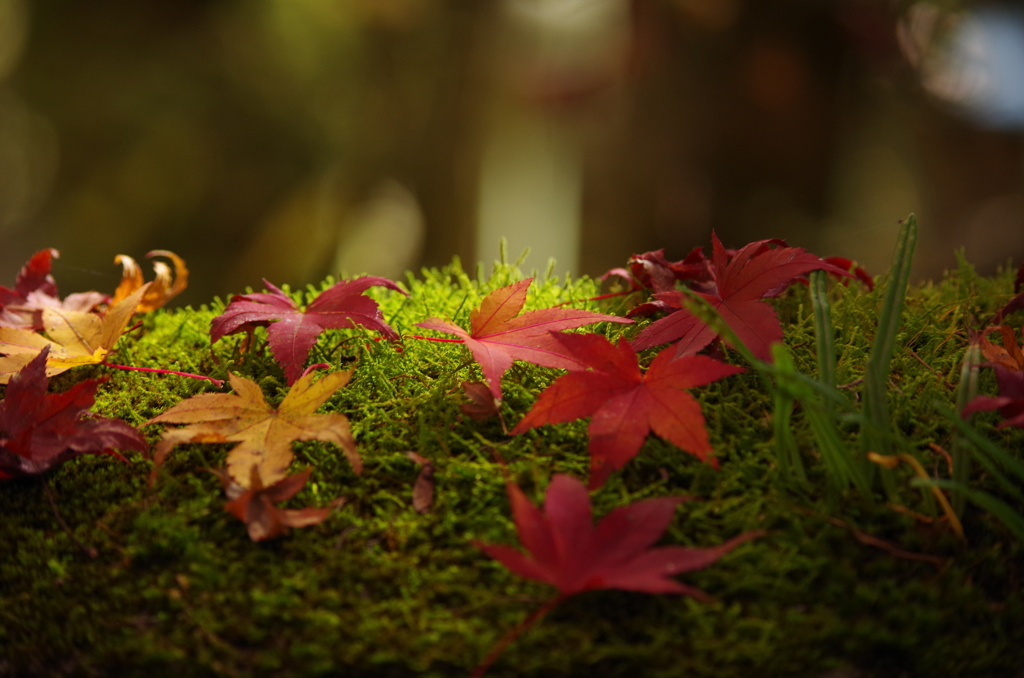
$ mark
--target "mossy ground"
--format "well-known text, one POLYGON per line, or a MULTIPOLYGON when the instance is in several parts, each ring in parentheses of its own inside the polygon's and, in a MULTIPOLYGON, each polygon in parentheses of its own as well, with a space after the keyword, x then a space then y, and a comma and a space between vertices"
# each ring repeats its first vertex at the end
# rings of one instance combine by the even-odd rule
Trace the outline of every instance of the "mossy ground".
MULTIPOLYGON (((127 465, 107 456, 78 457, 48 477, 59 510, 79 541, 98 551, 92 559, 58 526, 40 479, 7 481, 0 488, 0 675, 465 676, 503 634, 553 593, 548 587, 516 577, 477 550, 470 541, 517 544, 496 452, 507 461, 509 474, 538 501, 552 473, 587 474, 586 421, 546 427, 510 439, 496 419, 478 423, 460 414, 460 381, 480 377, 463 346, 406 339, 402 351, 364 331, 326 331, 311 359, 356 369, 354 379, 324 406, 349 416, 366 468, 356 476, 338 449, 319 443, 297 443, 295 468, 314 466, 312 480, 289 506, 324 505, 338 495, 349 500, 325 522, 267 543, 251 543, 242 524, 224 511, 220 482, 204 468, 222 465, 227 445, 187 445, 176 448, 150 487, 151 462, 136 454, 127 465), (403 454, 410 449, 434 461, 437 496, 432 511, 420 516, 410 505, 417 466, 403 454)), ((570 598, 508 648, 490 676, 648 676, 653 677, 828 676, 1014 676, 1024 667, 1024 547, 997 520, 969 505, 965 513, 966 544, 958 541, 943 522, 925 523, 887 506, 884 498, 830 491, 799 409, 794 415, 795 435, 809 469, 810 485, 798 490, 777 475, 771 399, 757 373, 748 372, 697 390, 722 468, 718 472, 651 435, 639 455, 592 497, 597 515, 639 499, 680 493, 700 498, 682 505, 662 544, 713 545, 752 528, 768 532, 684 580, 712 594, 717 602, 599 590, 570 598), (931 560, 911 559, 857 539, 865 534, 931 560)), ((933 409, 935 398, 952 403, 966 342, 965 323, 988 316, 1010 295, 1010 276, 982 280, 965 263, 940 283, 911 289, 888 389, 894 424, 909 451, 933 473, 948 478, 945 462, 927 444, 950 445, 951 427, 933 409)), ((238 335, 209 346, 209 322, 224 306, 217 301, 207 308, 155 312, 119 344, 117 363, 192 371, 225 379, 228 370, 256 379, 272 404, 286 391, 284 377, 259 344, 243 356, 238 335)), ((433 314, 463 323, 485 293, 521 277, 511 266, 472 280, 456 264, 406 280, 409 297, 374 289, 387 319, 400 333, 419 333, 413 324, 433 314)), ((97 367, 76 369, 51 380, 56 391, 86 377, 110 375, 94 411, 138 425, 179 401, 213 387, 198 380, 97 367)), ((840 380, 854 400, 871 344, 880 297, 854 285, 832 291, 840 380)), ((800 370, 815 373, 814 338, 807 289, 797 284, 775 303, 800 370)), ((511 427, 559 372, 518 363, 505 375, 503 414, 511 427)), ((528 309, 596 295, 593 281, 550 279, 532 285, 528 309)), ((993 429, 995 415, 980 416, 980 429, 1019 454, 1021 432, 993 429)), ((899 502, 919 513, 928 509, 901 468, 899 502)), ((623 300, 612 299, 589 308, 621 313, 623 300)), ((637 330, 609 325, 589 328, 613 335, 637 330)), ((972 485, 998 492, 977 472, 972 485)), ((154 426, 143 429, 153 442, 161 432, 154 426)), ((852 455, 857 426, 848 424, 852 455)))

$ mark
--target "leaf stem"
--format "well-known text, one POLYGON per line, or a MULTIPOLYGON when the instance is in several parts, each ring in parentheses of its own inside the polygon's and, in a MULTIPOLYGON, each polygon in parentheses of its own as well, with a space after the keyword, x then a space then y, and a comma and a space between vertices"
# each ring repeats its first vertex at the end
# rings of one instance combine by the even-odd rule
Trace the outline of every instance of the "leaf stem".
POLYGON ((473 671, 470 678, 482 678, 490 667, 508 646, 524 632, 537 622, 565 598, 561 595, 557 595, 535 610, 499 640, 487 655, 473 671))
POLYGON ((109 367, 125 370, 141 371, 154 373, 169 374, 210 381, 219 388, 223 387, 224 381, 207 376, 178 371, 155 368, 150 368, 103 363, 109 367))
POLYGON ((599 301, 611 298, 628 295, 639 290, 624 290, 616 292, 608 293, 584 299, 576 299, 563 302, 554 305, 552 308, 559 308, 574 303, 581 302, 599 301))
POLYGON ((92 547, 88 547, 78 540, 69 527, 63 519, 59 512, 51 489, 47 480, 43 478, 43 486, 55 517, 60 525, 73 543, 77 546, 91 558, 99 557, 96 549, 92 547))

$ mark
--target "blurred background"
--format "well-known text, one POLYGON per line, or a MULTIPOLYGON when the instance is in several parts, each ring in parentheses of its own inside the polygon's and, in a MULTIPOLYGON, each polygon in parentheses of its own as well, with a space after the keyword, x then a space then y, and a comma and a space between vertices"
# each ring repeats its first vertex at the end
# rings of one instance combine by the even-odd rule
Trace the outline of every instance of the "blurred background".
POLYGON ((36 249, 56 246, 62 253, 53 270, 62 291, 113 290, 120 276, 112 257, 169 248, 188 260, 193 278, 179 302, 197 304, 269 281, 296 286, 344 271, 397 277, 422 265, 443 265, 457 253, 468 266, 497 258, 499 237, 508 237, 510 258, 531 247, 526 266, 544 269, 554 256, 558 271, 598 275, 634 253, 664 247, 672 260, 707 242, 714 228, 728 247, 776 236, 820 254, 853 257, 875 274, 886 271, 900 218, 914 210, 923 224, 915 276, 934 277, 953 265, 957 246, 986 274, 1024 253, 1024 8, 1021 3, 859 0, 286 0, 0 0, 0 284, 11 285, 19 268, 36 249))

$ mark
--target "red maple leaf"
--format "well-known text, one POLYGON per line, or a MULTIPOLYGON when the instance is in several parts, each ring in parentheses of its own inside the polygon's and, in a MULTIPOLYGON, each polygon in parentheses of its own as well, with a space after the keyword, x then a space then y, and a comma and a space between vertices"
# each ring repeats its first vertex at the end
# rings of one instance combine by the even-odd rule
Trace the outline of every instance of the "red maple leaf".
POLYGON ((699 404, 685 389, 707 384, 744 370, 704 356, 689 356, 673 359, 671 349, 666 349, 656 356, 645 374, 640 372, 636 353, 623 338, 617 347, 603 337, 595 334, 555 335, 558 341, 590 369, 563 375, 542 393, 530 411, 510 432, 514 435, 545 424, 568 422, 590 416, 588 429, 591 464, 590 488, 600 487, 612 472, 622 467, 637 454, 650 431, 717 468, 717 460, 708 456, 712 451, 699 404))
POLYGON ((470 313, 470 332, 450 322, 431 317, 417 326, 461 337, 481 367, 486 382, 496 400, 502 400, 500 379, 516 358, 546 367, 574 370, 586 369, 586 366, 565 350, 554 337, 559 330, 576 328, 599 322, 632 323, 627 319, 580 309, 562 308, 550 308, 535 310, 518 315, 526 301, 527 290, 534 278, 529 278, 491 292, 482 301, 480 307, 470 313))
MULTIPOLYGON (((731 256, 713 232, 712 237, 713 253, 710 265, 712 280, 704 289, 695 291, 713 306, 738 337, 758 359, 771 362, 770 344, 783 340, 783 331, 775 311, 762 299, 778 295, 798 277, 813 270, 824 270, 832 274, 850 278, 852 274, 799 248, 782 247, 770 248, 777 241, 759 241, 746 245, 731 256)), ((712 342, 718 336, 712 328, 684 308, 682 292, 672 290, 655 294, 656 298, 676 310, 644 328, 631 343, 637 351, 678 340, 676 347, 676 356, 695 354, 712 342)))
POLYGON ((508 546, 473 543, 515 574, 556 586, 559 594, 536 611, 497 644, 472 675, 481 677, 504 648, 530 625, 565 598, 581 592, 598 589, 616 589, 653 593, 686 594, 705 601, 710 598, 702 591, 669 578, 674 575, 707 567, 740 544, 765 533, 758 531, 746 532, 715 547, 693 548, 674 546, 650 548, 671 523, 676 506, 689 497, 668 497, 646 500, 613 510, 594 527, 589 495, 581 482, 568 475, 555 475, 548 486, 543 512, 531 503, 519 487, 512 483, 506 485, 519 537, 529 555, 508 546))
POLYGON ((1011 427, 1024 428, 1024 371, 1010 369, 998 364, 991 364, 995 372, 999 396, 978 395, 969 403, 965 407, 961 413, 963 417, 978 411, 999 410, 1000 414, 1004 420, 998 424, 997 428, 1011 427))
POLYGON ((673 262, 667 260, 663 249, 632 255, 628 261, 628 269, 614 268, 602 275, 600 280, 605 280, 614 275, 624 278, 630 285, 631 290, 650 289, 656 292, 669 291, 673 289, 677 280, 686 280, 705 281, 709 279, 708 262, 700 247, 691 251, 684 260, 673 262))
POLYGON ((96 292, 74 293, 63 300, 59 299, 57 286, 51 274, 51 261, 60 255, 56 249, 44 249, 35 253, 17 275, 14 290, 0 286, 0 327, 9 327, 38 330, 43 329, 42 310, 46 308, 67 311, 88 312, 98 305, 107 301, 110 297, 96 292))
POLYGON ((268 327, 268 342, 275 359, 283 367, 289 386, 301 376, 309 351, 323 330, 349 328, 360 325, 379 332, 392 340, 398 340, 398 335, 384 320, 376 301, 361 293, 373 286, 382 286, 406 295, 395 283, 385 278, 368 276, 339 282, 322 292, 305 308, 301 308, 284 292, 264 279, 264 283, 271 292, 235 295, 222 314, 213 319, 211 326, 211 345, 227 334, 252 331, 256 327, 268 327))
POLYGON ((114 449, 148 451, 148 445, 141 433, 125 422, 113 419, 87 416, 93 404, 97 387, 107 379, 81 381, 63 394, 47 394, 48 382, 45 372, 49 346, 45 348, 19 372, 12 377, 6 388, 5 398, 0 404, 0 478, 40 474, 72 457, 83 454, 110 452, 114 449))

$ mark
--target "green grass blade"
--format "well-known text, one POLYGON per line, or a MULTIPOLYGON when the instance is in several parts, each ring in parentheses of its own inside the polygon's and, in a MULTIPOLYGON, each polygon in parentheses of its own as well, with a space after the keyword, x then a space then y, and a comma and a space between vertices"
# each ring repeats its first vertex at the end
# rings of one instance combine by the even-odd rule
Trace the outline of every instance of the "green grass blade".
MULTIPOLYGON (((786 481, 796 478, 797 483, 804 484, 807 480, 806 473, 795 438, 792 431, 791 420, 792 413, 796 400, 790 390, 781 385, 775 390, 774 399, 773 429, 776 445, 780 477, 786 481)), ((792 357, 782 344, 776 344, 772 347, 778 380, 786 380, 790 374, 797 373, 792 357)))
MULTIPOLYGON (((884 455, 892 454, 891 437, 885 434, 892 431, 887 396, 887 383, 895 347, 896 335, 900 324, 918 230, 917 217, 912 213, 902 224, 878 323, 874 344, 870 353, 864 378, 862 396, 865 421, 860 440, 862 452, 874 451, 884 455)), ((895 488, 891 475, 882 473, 883 481, 887 494, 894 496, 895 488)), ((870 477, 874 477, 874 470, 868 472, 870 477)))
MULTIPOLYGON (((963 360, 957 394, 956 408, 958 413, 963 411, 964 407, 976 397, 978 390, 979 366, 981 359, 980 345, 972 344, 968 349, 963 360)), ((972 442, 958 431, 954 435, 951 447, 951 453, 953 461, 952 480, 962 485, 968 485, 971 470, 972 442)), ((954 511, 959 517, 962 513, 966 498, 960 491, 954 490, 951 498, 954 511)))
POLYGON ((962 494, 968 499, 997 518, 1019 539, 1024 540, 1024 516, 1000 499, 986 492, 970 488, 963 484, 952 481, 934 479, 928 480, 920 478, 914 478, 910 483, 915 486, 934 486, 962 494))
POLYGON ((818 368, 819 372, 818 377, 821 382, 832 387, 836 387, 836 354, 831 317, 830 307, 827 297, 827 280, 828 274, 823 271, 813 271, 810 275, 810 291, 813 309, 813 316, 816 338, 818 368))
POLYGON ((1012 473, 1018 479, 1018 483, 1024 482, 1024 464, 1000 446, 989 440, 963 419, 944 402, 936 401, 935 408, 954 425, 958 433, 964 436, 972 445, 971 450, 975 453, 974 457, 1004 489, 1020 500, 1024 500, 1024 493, 1018 488, 1018 484, 1007 478, 997 465, 1001 465, 1012 473))

